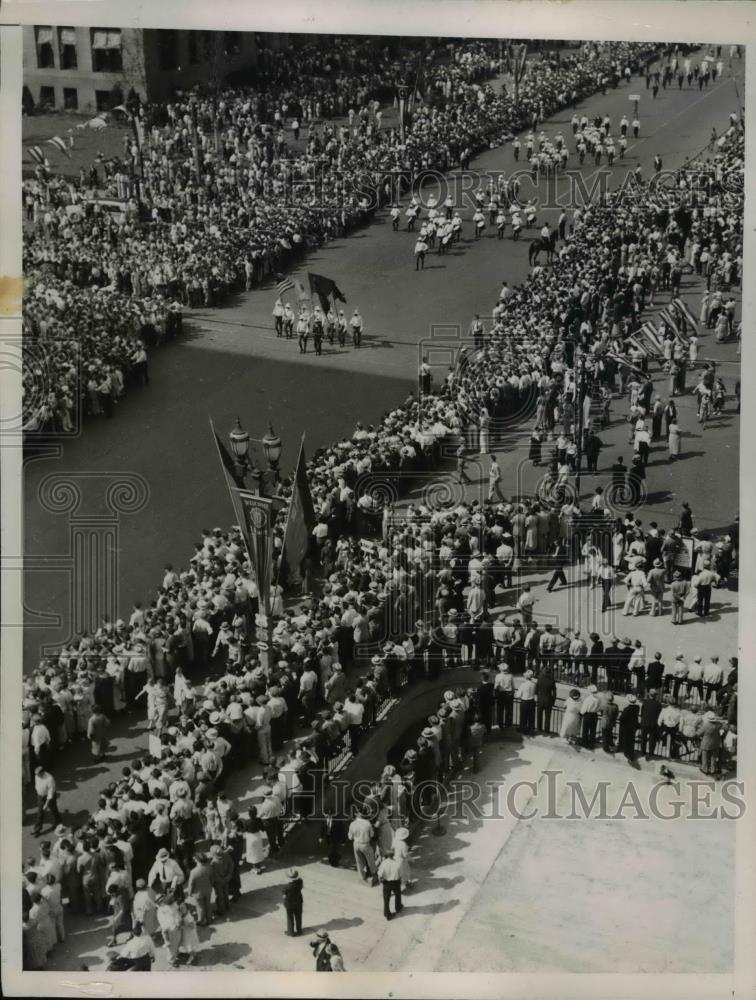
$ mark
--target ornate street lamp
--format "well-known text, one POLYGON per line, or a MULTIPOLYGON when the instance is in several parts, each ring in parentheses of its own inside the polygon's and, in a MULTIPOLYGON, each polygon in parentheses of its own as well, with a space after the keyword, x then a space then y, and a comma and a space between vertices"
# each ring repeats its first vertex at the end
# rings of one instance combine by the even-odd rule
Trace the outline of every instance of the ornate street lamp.
POLYGON ((251 479, 253 491, 264 496, 267 476, 269 486, 278 482, 279 475, 278 466, 282 451, 282 443, 270 424, 266 435, 261 439, 253 439, 242 426, 238 416, 236 424, 229 434, 229 442, 236 466, 237 475, 243 481, 247 478, 251 479), (268 467, 266 471, 259 469, 249 456, 250 441, 261 445, 268 467))
POLYGON ((236 425, 229 434, 229 440, 232 452, 239 467, 242 476, 249 470, 250 464, 248 455, 250 438, 248 433, 244 430, 238 417, 236 425))
POLYGON ((274 475, 277 480, 278 477, 278 467, 282 449, 282 443, 280 437, 276 435, 270 423, 269 424, 269 430, 261 441, 265 457, 268 463, 269 469, 274 475))

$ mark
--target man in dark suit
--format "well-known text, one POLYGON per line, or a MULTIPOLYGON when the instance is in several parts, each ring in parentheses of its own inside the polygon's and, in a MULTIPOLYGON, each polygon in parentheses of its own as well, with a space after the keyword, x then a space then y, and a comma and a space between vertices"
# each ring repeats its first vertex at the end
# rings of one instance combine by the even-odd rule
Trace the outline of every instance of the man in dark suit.
POLYGON ((610 691, 606 693, 601 710, 601 726, 602 746, 605 752, 610 753, 614 748, 614 729, 619 713, 619 708, 615 702, 613 693, 610 691))
POLYGON ((646 683, 649 689, 661 690, 664 682, 665 666, 662 660, 662 653, 655 653, 653 661, 649 662, 646 669, 646 683))
POLYGON ((622 691, 626 692, 630 690, 630 672, 629 665, 633 650, 633 646, 630 638, 624 638, 622 642, 617 660, 619 674, 622 691))
POLYGON ((609 643, 605 648, 603 654, 603 659, 606 666, 608 687, 612 691, 623 692, 624 688, 623 681, 620 669, 621 663, 621 649, 618 637, 612 636, 609 643))
POLYGON ((550 668, 546 666, 539 672, 536 683, 537 722, 536 731, 542 733, 551 733, 551 713, 556 700, 557 688, 550 668))
POLYGON ((286 932, 287 936, 300 936, 302 929, 303 895, 303 882, 297 870, 292 869, 287 872, 288 880, 282 890, 286 914, 287 928, 286 932))
POLYGON ((490 733, 493 723, 493 718, 495 698, 494 687, 488 671, 484 670, 481 674, 481 682, 477 691, 477 699, 478 713, 487 733, 490 733))
POLYGON ((626 481, 627 469, 624 463, 624 459, 620 456, 611 468, 612 478, 612 491, 616 500, 619 491, 624 491, 626 481))
POLYGON ((656 689, 649 689, 647 697, 642 701, 640 719, 641 752, 647 757, 653 756, 658 738, 658 718, 662 708, 661 704, 658 698, 656 689))
POLYGON ((591 676, 591 684, 598 684, 598 671, 600 667, 605 666, 603 642, 597 633, 590 633, 591 644, 589 648, 588 660, 591 676))

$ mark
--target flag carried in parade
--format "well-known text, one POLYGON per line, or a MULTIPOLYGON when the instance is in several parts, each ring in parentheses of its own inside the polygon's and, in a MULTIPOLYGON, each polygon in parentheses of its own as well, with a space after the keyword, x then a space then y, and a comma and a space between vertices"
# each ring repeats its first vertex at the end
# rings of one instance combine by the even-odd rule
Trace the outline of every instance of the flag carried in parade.
POLYGON ((87 127, 91 128, 95 130, 101 130, 107 127, 107 123, 105 119, 99 116, 92 119, 86 123, 87 127))
POLYGON ((293 486, 293 490, 284 533, 282 556, 280 566, 280 582, 284 585, 296 585, 302 583, 302 563, 307 554, 312 530, 315 524, 315 514, 308 480, 306 475, 303 434, 298 457, 293 486))
POLYGON ((346 298, 332 279, 314 273, 308 272, 308 277, 311 295, 317 296, 325 314, 329 309, 329 300, 332 296, 336 300, 346 303, 346 298))
POLYGON ((698 327, 698 322, 686 303, 681 298, 674 298, 673 303, 686 319, 686 321, 690 323, 693 329, 697 331, 698 327))
POLYGON ((305 301, 310 299, 310 293, 305 287, 301 281, 289 277, 285 277, 279 273, 275 275, 277 281, 276 290, 278 297, 282 297, 287 291, 294 290, 296 297, 299 302, 305 301))
POLYGON ((62 137, 57 136, 46 141, 48 144, 53 146, 65 155, 70 159, 70 154, 65 141, 62 137))
POLYGON ((659 316, 672 331, 676 335, 680 335, 680 330, 678 325, 670 310, 666 307, 660 311, 659 316))
POLYGON ((624 368, 637 377, 649 381, 652 377, 632 363, 626 358, 613 352, 607 352, 606 357, 613 361, 618 365, 624 368))
POLYGON ((640 330, 636 332, 636 336, 640 338, 645 343, 649 345, 652 353, 661 356, 663 353, 663 342, 661 338, 651 322, 646 321, 642 326, 640 330))
POLYGON ((643 342, 638 338, 633 336, 627 338, 626 343, 635 349, 639 351, 646 357, 652 356, 654 353, 647 344, 643 342))
POLYGON ((31 146, 27 151, 32 160, 42 165, 46 162, 46 157, 40 146, 31 146))

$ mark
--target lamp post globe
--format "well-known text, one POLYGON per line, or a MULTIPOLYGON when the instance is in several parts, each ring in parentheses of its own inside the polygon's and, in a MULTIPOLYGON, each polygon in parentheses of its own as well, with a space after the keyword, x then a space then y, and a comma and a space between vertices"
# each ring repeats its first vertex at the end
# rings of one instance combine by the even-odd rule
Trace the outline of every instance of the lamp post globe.
POLYGON ((243 428, 237 416, 236 426, 229 432, 229 441, 232 453, 236 462, 239 471, 242 477, 249 468, 249 461, 248 456, 250 435, 243 428))
POLYGON ((249 446, 249 434, 243 428, 238 417, 237 418, 236 424, 229 434, 229 439, 232 451, 234 455, 238 460, 242 461, 247 458, 249 446))
POLYGON ((282 443, 280 437, 275 433, 270 423, 268 431, 262 440, 263 451, 269 467, 276 475, 278 471, 278 466, 282 450, 282 443))

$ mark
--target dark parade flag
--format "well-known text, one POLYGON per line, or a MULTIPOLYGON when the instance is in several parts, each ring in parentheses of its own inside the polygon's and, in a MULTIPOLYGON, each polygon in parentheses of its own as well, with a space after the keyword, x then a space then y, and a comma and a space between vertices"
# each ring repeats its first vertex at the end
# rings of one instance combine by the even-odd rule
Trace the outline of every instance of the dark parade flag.
POLYGON ((324 313, 329 312, 329 298, 332 297, 336 300, 346 303, 347 300, 334 281, 326 277, 308 272, 308 276, 311 294, 318 297, 324 313))
POLYGON ((308 552, 311 531, 315 524, 315 514, 305 468, 304 439, 303 435, 300 447, 294 479, 292 495, 285 528, 280 569, 280 579, 282 584, 294 585, 302 583, 301 565, 308 552))

